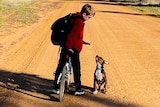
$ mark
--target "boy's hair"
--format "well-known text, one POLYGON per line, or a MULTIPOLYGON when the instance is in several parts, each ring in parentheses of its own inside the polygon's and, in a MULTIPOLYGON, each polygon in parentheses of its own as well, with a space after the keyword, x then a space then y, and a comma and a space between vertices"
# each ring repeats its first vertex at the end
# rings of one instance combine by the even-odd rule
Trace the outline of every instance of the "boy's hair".
POLYGON ((86 13, 86 15, 89 15, 94 16, 95 15, 95 11, 93 7, 89 4, 85 4, 82 8, 80 13, 82 13, 80 14, 86 13))

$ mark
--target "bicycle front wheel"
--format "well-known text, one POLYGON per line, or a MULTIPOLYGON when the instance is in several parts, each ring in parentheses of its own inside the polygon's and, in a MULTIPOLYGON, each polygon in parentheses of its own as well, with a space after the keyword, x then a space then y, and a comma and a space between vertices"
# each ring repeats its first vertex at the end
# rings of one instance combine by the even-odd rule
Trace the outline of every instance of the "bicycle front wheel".
POLYGON ((65 76, 66 70, 63 70, 62 72, 62 76, 60 84, 60 88, 59 99, 60 103, 63 99, 65 90, 65 76))

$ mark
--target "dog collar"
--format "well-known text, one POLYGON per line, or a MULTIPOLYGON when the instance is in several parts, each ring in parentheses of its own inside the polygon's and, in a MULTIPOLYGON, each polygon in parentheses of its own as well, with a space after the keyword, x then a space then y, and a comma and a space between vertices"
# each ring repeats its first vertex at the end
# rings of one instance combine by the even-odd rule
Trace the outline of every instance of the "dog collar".
POLYGON ((98 68, 96 69, 101 71, 102 69, 103 68, 98 68))

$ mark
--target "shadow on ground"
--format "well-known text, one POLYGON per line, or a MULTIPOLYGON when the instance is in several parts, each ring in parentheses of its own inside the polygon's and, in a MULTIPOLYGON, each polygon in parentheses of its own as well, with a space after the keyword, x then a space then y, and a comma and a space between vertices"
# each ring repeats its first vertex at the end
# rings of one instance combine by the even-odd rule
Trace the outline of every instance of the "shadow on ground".
POLYGON ((22 73, 13 73, 8 71, 0 70, 0 87, 7 88, 7 89, 22 93, 33 97, 42 99, 46 100, 57 101, 58 99, 54 97, 53 96, 51 91, 53 88, 53 80, 46 79, 42 78, 37 75, 28 74, 22 73), (36 94, 31 94, 34 93, 38 93, 48 96, 49 98, 36 96, 36 94))
MULTIPOLYGON (((54 96, 52 93, 53 85, 53 80, 51 80, 39 77, 38 75, 27 74, 23 73, 15 73, 3 70, 0 70, 0 87, 1 91, 0 92, 0 96, 4 96, 3 97, 3 100, 2 97, 0 99, 0 105, 3 105, 4 101, 6 98, 12 96, 9 94, 12 94, 12 91, 15 91, 26 95, 48 101, 54 101, 56 102, 60 100, 54 96), (38 94, 39 94, 43 94, 42 95, 46 97, 38 96, 38 94), (3 91, 4 89, 9 91, 3 91), (10 91, 11 93, 7 93, 10 91)), ((82 96, 74 96, 79 99, 78 100, 84 99, 87 101, 97 102, 103 104, 104 106, 125 107, 136 107, 137 105, 130 103, 125 103, 114 101, 113 99, 109 98, 105 98, 98 96, 96 96, 90 93, 93 88, 86 86, 83 85, 82 87, 86 92, 86 94, 82 96)), ((67 101, 67 105, 72 105, 82 106, 80 105, 75 103, 77 102, 73 102, 69 101, 68 103, 67 101)), ((73 95, 73 93, 70 93, 68 96, 72 97, 73 95)), ((5 102, 5 103, 9 104, 11 102, 5 102)), ((61 104, 65 103, 65 101, 61 103, 61 104)), ((73 90, 72 92, 74 92, 73 90)), ((11 103, 10 105, 12 105, 11 103)))

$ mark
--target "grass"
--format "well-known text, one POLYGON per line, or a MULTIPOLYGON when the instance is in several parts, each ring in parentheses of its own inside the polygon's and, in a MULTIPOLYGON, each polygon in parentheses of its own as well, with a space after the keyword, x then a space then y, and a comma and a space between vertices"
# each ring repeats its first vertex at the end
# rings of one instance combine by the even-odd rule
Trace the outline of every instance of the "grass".
POLYGON ((4 35, 8 35, 14 33, 15 30, 13 30, 19 28, 17 27, 22 27, 32 23, 36 22, 37 18, 38 19, 35 13, 35 10, 31 8, 34 5, 30 3, 22 3, 18 4, 14 3, 12 4, 3 2, 3 4, 1 1, 0 9, 1 13, 0 11, 0 34, 1 32, 0 36, 4 35))
POLYGON ((0 28, 1 28, 3 20, 2 16, 1 18, 0 16, 0 28))
POLYGON ((32 10, 31 7, 33 5, 29 4, 24 4, 26 5, 22 5, 18 7, 17 6, 14 10, 15 16, 15 18, 13 16, 12 20, 14 18, 15 20, 16 17, 16 21, 26 24, 31 23, 36 21, 37 19, 36 15, 34 14, 35 12, 35 10, 32 10))
POLYGON ((11 33, 13 33, 9 31, 11 31, 13 31, 19 27, 23 27, 31 24, 36 22, 47 13, 58 7, 55 7, 62 2, 58 1, 52 0, 4 0, 0 0, 0 33, 1 33, 0 35, 8 35, 9 32, 11 33))
POLYGON ((0 28, 1 28, 3 20, 2 15, 2 0, 0 0, 0 28))
POLYGON ((160 16, 160 7, 156 6, 130 6, 130 8, 141 13, 148 14, 153 14, 159 16, 160 16))
POLYGON ((16 5, 7 4, 3 4, 1 8, 2 8, 2 15, 6 16, 4 21, 15 22, 23 23, 26 24, 34 22, 37 20, 36 17, 34 10, 35 9, 30 8, 34 5, 31 3, 25 3, 16 5), (10 21, 8 20, 6 19, 10 19, 10 21))
MULTIPOLYGON (((51 11, 55 8, 58 3, 54 3, 54 0, 2 0, 4 1, 0 0, 0 35, 5 35, 1 33, 3 32, 7 32, 13 31, 13 28, 22 27, 26 25, 28 25, 36 22, 40 16, 37 15, 38 12, 42 12, 40 13, 45 14, 45 12, 47 12, 51 11), (47 3, 48 1, 48 5, 47 3)), ((145 14, 153 14, 159 16, 160 16, 160 7, 152 6, 130 6, 130 8, 135 9, 133 10, 138 11, 145 14)))

